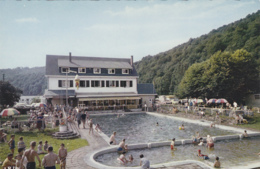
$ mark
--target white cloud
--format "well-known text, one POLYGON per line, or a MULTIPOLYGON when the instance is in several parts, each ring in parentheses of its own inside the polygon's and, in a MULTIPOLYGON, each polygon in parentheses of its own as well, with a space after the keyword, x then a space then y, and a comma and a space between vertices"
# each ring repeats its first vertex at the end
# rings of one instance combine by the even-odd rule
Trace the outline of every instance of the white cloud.
POLYGON ((38 19, 34 17, 29 17, 31 18, 24 18, 16 19, 15 22, 22 23, 35 23, 40 21, 38 19))

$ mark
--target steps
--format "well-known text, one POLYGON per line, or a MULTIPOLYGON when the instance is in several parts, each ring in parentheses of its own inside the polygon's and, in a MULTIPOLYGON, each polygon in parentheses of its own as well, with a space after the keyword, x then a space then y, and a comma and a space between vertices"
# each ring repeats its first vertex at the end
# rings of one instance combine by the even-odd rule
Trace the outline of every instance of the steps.
POLYGON ((80 137, 80 135, 79 134, 72 131, 67 131, 65 132, 57 132, 54 134, 53 135, 54 138, 61 139, 71 139, 80 137))

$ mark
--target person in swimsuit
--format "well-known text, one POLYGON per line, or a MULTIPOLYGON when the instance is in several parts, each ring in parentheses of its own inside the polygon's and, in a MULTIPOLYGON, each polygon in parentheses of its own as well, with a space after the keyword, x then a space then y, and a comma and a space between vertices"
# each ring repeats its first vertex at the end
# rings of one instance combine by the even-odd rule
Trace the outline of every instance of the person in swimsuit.
POLYGON ((244 137, 248 137, 247 130, 245 130, 243 134, 244 137))
POLYGON ((110 142, 109 142, 111 146, 112 144, 115 145, 116 143, 115 137, 116 133, 115 130, 112 135, 110 137, 110 142))
POLYGON ((117 159, 120 163, 121 164, 125 165, 128 161, 125 157, 125 153, 127 152, 123 152, 118 159, 117 157, 117 159))
POLYGON ((125 139, 123 139, 119 144, 118 150, 117 148, 118 153, 121 153, 125 151, 125 139))
POLYGON ((37 153, 40 154, 45 154, 47 153, 42 150, 42 148, 43 144, 42 146, 42 141, 40 141, 38 146, 38 150, 37 153))
POLYGON ((92 119, 90 119, 89 124, 89 134, 90 134, 92 130, 92 134, 94 134, 93 131, 93 124, 92 119))
POLYGON ((202 154, 200 148, 198 151, 198 157, 202 157, 204 160, 208 160, 210 158, 206 155, 202 154))
POLYGON ((25 151, 26 146, 23 140, 23 137, 20 137, 19 140, 18 145, 18 149, 23 148, 25 151))
POLYGON ((58 156, 59 154, 60 162, 60 169, 65 169, 66 167, 66 161, 67 153, 67 149, 65 149, 65 146, 63 142, 60 146, 59 152, 58 156))
POLYGON ((22 165, 25 157, 26 157, 28 161, 26 167, 26 169, 36 169, 35 157, 37 157, 39 164, 40 169, 41 167, 41 162, 37 152, 34 150, 36 146, 36 142, 34 141, 33 140, 30 144, 30 146, 31 148, 25 151, 23 156, 21 162, 20 168, 22 168, 22 165))
POLYGON ((173 138, 171 142, 171 150, 174 150, 175 138, 173 138))
POLYGON ((49 146, 48 143, 48 141, 45 141, 44 147, 44 151, 47 151, 49 146))
POLYGON ((14 154, 15 144, 15 139, 14 141, 15 135, 11 135, 11 138, 9 142, 8 143, 9 146, 12 153, 13 154, 14 154))
POLYGON ((216 168, 220 168, 221 164, 220 165, 219 157, 216 157, 216 161, 215 161, 213 166, 216 168))
POLYGON ((3 132, 3 129, 0 129, 0 142, 6 142, 6 138, 7 134, 3 132))
POLYGON ((207 147, 209 148, 213 148, 214 146, 214 142, 212 138, 211 139, 210 135, 207 135, 207 147))

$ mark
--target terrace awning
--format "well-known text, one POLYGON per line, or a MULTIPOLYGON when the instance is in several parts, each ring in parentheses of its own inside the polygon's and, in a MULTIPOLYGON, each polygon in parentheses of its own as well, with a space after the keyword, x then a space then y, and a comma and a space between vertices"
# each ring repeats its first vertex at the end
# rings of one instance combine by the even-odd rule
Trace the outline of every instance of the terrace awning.
POLYGON ((139 97, 105 97, 101 98, 79 98, 79 101, 87 101, 102 100, 138 100, 142 98, 139 97))

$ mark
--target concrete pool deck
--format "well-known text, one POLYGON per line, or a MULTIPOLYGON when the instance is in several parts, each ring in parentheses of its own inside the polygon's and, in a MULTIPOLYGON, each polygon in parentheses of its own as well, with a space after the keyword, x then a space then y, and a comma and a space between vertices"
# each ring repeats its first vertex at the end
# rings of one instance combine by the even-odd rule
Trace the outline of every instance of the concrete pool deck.
MULTIPOLYGON (((81 169, 95 169, 93 168, 100 169, 98 168, 105 169, 125 169, 123 168, 132 169, 138 169, 141 167, 118 167, 106 166, 102 164, 95 162, 94 158, 93 157, 100 152, 105 151, 114 147, 115 146, 110 146, 108 143, 108 137, 102 133, 101 135, 96 132, 93 133, 96 135, 89 135, 88 130, 89 130, 88 125, 86 129, 82 129, 82 128, 79 130, 82 138, 87 140, 90 146, 86 146, 72 151, 68 153, 67 164, 67 168, 70 169, 74 168, 81 169)), ((185 160, 187 161, 182 161, 174 162, 159 164, 151 165, 151 168, 156 169, 190 169, 204 169, 211 168, 212 164, 208 164, 208 165, 199 161, 191 160, 185 160)), ((166 116, 171 118, 172 117, 176 119, 183 120, 193 123, 200 123, 203 125, 209 125, 209 122, 205 122, 205 121, 202 122, 198 120, 193 120, 171 116, 166 116)), ((260 166, 260 164, 259 163, 255 163, 248 166, 244 166, 241 168, 256 168, 260 166)), ((226 130, 234 129, 234 127, 224 126, 218 125, 219 128, 226 130)), ((165 117, 166 115, 159 114, 155 113, 146 113, 165 117)), ((253 135, 257 134, 258 136, 258 132, 251 131, 249 132, 253 135)), ((242 129, 235 128, 237 132, 241 133, 242 129)), ((104 115, 103 112, 102 115, 104 115)), ((149 144, 151 143, 146 143, 149 144)))

